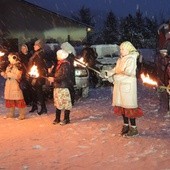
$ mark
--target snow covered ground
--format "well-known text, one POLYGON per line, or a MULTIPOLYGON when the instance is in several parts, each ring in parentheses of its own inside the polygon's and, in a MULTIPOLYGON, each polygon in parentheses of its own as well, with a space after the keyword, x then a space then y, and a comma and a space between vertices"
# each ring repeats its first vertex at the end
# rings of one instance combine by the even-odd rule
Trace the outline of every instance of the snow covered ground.
POLYGON ((93 89, 90 89, 90 95, 88 98, 77 101, 71 113, 71 123, 65 126, 55 125, 52 124, 55 109, 52 101, 48 101, 48 114, 40 116, 34 114, 27 114, 27 119, 21 121, 14 119, 4 119, 5 111, 3 96, 3 85, 4 81, 1 78, 0 105, 1 109, 0 114, 0 169, 11 170, 58 170, 126 170, 141 170, 145 169, 152 170, 170 170, 170 117, 167 117, 166 114, 160 106, 160 98, 154 89, 143 86, 139 80, 138 86, 138 97, 139 105, 144 111, 145 115, 141 118, 137 119, 137 124, 140 135, 136 137, 126 138, 119 135, 122 125, 122 118, 118 117, 113 114, 111 103, 112 99, 112 91, 110 86, 93 89))

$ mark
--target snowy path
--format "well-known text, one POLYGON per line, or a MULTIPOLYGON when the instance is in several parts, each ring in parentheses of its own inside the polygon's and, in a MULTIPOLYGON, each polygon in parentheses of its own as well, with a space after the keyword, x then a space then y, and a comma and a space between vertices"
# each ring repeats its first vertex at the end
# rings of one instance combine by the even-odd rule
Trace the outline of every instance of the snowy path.
POLYGON ((145 111, 145 116, 137 120, 138 129, 140 134, 138 137, 128 138, 124 138, 119 135, 122 124, 122 118, 113 115, 111 103, 111 87, 103 87, 96 89, 91 89, 89 98, 78 101, 72 110, 71 117, 71 123, 65 126, 55 125, 51 125, 54 118, 54 108, 52 102, 48 102, 48 109, 49 113, 46 115, 38 116, 34 114, 28 114, 26 120, 20 121, 13 119, 2 119, 5 114, 5 109, 3 104, 2 89, 0 104, 1 108, 0 115, 0 127, 1 131, 0 136, 0 169, 13 170, 27 169, 32 170, 100 170, 141 170, 145 169, 152 170, 170 170, 170 118, 166 117, 164 113, 159 113, 159 100, 158 96, 154 90, 143 86, 139 82, 138 91, 139 105, 145 111))

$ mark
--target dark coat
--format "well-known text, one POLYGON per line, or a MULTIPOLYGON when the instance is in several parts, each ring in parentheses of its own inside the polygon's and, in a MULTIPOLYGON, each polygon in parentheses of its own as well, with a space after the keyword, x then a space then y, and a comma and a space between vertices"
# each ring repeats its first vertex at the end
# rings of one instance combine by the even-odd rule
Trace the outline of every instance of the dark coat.
POLYGON ((77 84, 76 83, 75 76, 75 72, 74 61, 75 57, 72 53, 68 55, 70 56, 67 57, 67 59, 70 63, 71 75, 71 80, 73 85, 77 84))
POLYGON ((20 61, 23 65, 24 63, 24 65, 27 69, 29 61, 29 60, 31 56, 31 54, 30 53, 26 54, 23 54, 21 51, 19 54, 20 61))
POLYGON ((69 62, 65 60, 60 60, 62 61, 58 61, 58 62, 55 73, 54 78, 54 87, 57 88, 70 88, 73 84, 71 77, 71 67, 69 62))

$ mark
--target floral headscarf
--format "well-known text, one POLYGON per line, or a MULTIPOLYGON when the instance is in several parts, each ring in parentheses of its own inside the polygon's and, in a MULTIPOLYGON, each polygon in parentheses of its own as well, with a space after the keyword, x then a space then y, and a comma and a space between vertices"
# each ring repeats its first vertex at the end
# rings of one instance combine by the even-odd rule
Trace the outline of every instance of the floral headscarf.
POLYGON ((122 45, 119 46, 121 46, 129 51, 129 53, 132 52, 136 52, 137 51, 135 47, 133 46, 131 42, 127 41, 124 42, 120 44, 122 45))

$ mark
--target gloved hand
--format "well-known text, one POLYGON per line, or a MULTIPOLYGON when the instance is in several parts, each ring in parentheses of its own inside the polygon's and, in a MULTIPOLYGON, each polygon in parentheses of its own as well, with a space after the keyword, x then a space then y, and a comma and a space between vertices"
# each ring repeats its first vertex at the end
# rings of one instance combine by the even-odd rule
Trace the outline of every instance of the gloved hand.
POLYGON ((113 76, 114 72, 111 70, 106 70, 105 73, 107 77, 109 77, 113 76))
POLYGON ((113 74, 111 70, 104 70, 102 73, 102 75, 104 79, 108 79, 108 78, 112 77, 113 74))

